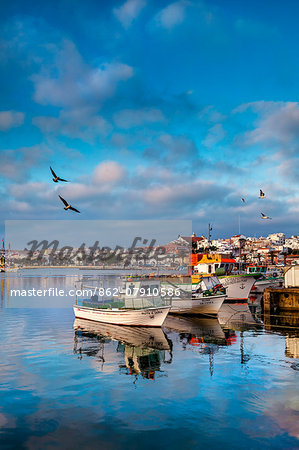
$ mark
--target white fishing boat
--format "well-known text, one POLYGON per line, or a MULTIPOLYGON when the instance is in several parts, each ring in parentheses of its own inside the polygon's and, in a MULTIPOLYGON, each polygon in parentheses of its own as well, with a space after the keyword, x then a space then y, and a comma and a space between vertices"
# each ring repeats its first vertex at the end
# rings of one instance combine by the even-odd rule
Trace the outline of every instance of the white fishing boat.
POLYGON ((218 312, 222 304, 226 297, 226 294, 218 278, 214 276, 203 276, 198 278, 194 283, 192 277, 180 276, 175 277, 170 277, 165 279, 162 284, 167 290, 167 286, 173 287, 175 291, 179 290, 179 295, 174 295, 172 298, 172 307, 170 312, 176 314, 200 314, 217 315, 218 312))
POLYGON ((233 300, 242 301, 247 301, 251 290, 256 281, 257 280, 253 277, 246 275, 237 274, 237 275, 220 276, 219 279, 224 288, 226 288, 227 297, 227 301, 235 301, 233 300))
POLYGON ((76 319, 77 318, 112 324, 134 326, 161 327, 170 309, 170 306, 149 307, 137 309, 132 309, 125 306, 122 308, 104 308, 92 306, 93 307, 74 305, 73 308, 76 319))
POLYGON ((226 301, 247 301, 252 287, 257 279, 249 274, 238 273, 238 269, 236 261, 231 258, 225 258, 217 254, 204 254, 194 267, 193 281, 204 274, 214 274, 218 276, 220 282, 226 290, 227 297, 226 301))
POLYGON ((283 272, 280 268, 275 267, 271 268, 265 265, 249 265, 247 268, 247 273, 257 278, 257 280, 253 287, 254 292, 259 293, 263 293, 264 289, 270 287, 276 287, 274 286, 281 287, 284 281, 283 272))
MULTIPOLYGON (((157 296, 144 295, 144 296, 139 295, 137 290, 136 296, 132 297, 124 295, 120 297, 104 299, 103 296, 100 300, 97 295, 91 295, 90 299, 80 300, 76 299, 76 303, 73 307, 75 316, 77 318, 118 325, 154 327, 161 327, 171 307, 169 300, 163 299, 157 296)), ((85 286, 81 285, 81 292, 90 290, 91 294, 95 288, 94 286, 85 286)))
POLYGON ((172 298, 172 307, 170 313, 177 314, 200 314, 217 315, 218 312, 223 302, 227 295, 213 295, 209 296, 200 296, 188 298, 172 298))
POLYGON ((177 276, 165 277, 158 279, 152 279, 148 277, 129 277, 125 284, 126 300, 133 300, 137 293, 144 292, 170 299, 171 303, 171 308, 170 313, 179 314, 207 314, 216 315, 224 300, 226 295, 217 277, 203 277, 194 284, 192 284, 191 277, 176 275, 177 276))

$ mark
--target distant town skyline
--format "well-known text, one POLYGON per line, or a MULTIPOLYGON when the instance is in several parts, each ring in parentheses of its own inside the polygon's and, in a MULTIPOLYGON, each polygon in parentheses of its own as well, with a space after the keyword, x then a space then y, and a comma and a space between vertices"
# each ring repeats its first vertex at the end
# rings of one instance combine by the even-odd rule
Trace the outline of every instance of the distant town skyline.
POLYGON ((213 225, 212 239, 229 237, 240 232, 246 236, 263 236, 280 231, 289 236, 299 234, 299 105, 298 101, 299 81, 298 25, 299 3, 287 0, 269 2, 199 1, 130 0, 109 2, 90 0, 84 2, 63 0, 43 2, 17 0, 2 5, 1 24, 0 88, 1 96, 0 121, 0 163, 1 197, 0 229, 4 232, 4 221, 21 219, 68 220, 192 220, 192 229, 199 235, 207 235, 208 223, 213 225), (58 194, 80 210, 81 214, 64 210, 58 194), (60 177, 70 181, 66 183, 53 183, 50 165, 60 177), (273 220, 261 220, 261 213, 269 215, 273 220), (265 198, 258 198, 260 188, 265 192, 265 198))

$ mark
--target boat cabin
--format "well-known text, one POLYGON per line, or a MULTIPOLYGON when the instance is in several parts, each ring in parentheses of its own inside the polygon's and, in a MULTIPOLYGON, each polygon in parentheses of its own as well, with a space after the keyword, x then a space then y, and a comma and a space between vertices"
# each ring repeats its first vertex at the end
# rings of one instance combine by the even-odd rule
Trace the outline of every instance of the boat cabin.
POLYGON ((230 274, 236 272, 238 269, 236 259, 224 257, 218 254, 203 254, 202 257, 194 267, 194 273, 203 274, 216 274, 217 276, 230 274))
POLYGON ((273 278, 282 276, 281 270, 280 268, 265 266, 267 265, 248 265, 246 271, 247 273, 254 276, 254 275, 258 275, 268 277, 273 277, 273 278))
POLYGON ((248 265, 246 272, 249 274, 260 274, 265 275, 267 271, 267 266, 263 265, 257 266, 259 265, 250 265, 249 267, 248 265))

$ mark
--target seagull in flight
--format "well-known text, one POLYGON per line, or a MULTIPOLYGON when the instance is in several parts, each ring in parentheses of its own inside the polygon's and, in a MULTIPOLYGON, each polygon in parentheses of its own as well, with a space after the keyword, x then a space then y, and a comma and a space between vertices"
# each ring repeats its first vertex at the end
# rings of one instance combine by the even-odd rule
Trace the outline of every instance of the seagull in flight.
POLYGON ((51 167, 50 165, 50 169, 52 174, 54 178, 53 177, 53 181, 57 183, 58 181, 67 182, 68 180, 63 179, 57 176, 54 171, 51 167))
POLYGON ((78 213, 80 213, 80 211, 74 208, 64 199, 59 195, 59 197, 64 204, 65 205, 64 209, 66 210, 70 210, 74 211, 78 213))
POLYGON ((259 198, 264 198, 265 197, 265 193, 260 189, 260 193, 259 198))
POLYGON ((272 219, 272 218, 262 213, 261 214, 261 219, 272 219))
POLYGON ((243 198, 241 198, 242 202, 245 203, 245 199, 243 198))

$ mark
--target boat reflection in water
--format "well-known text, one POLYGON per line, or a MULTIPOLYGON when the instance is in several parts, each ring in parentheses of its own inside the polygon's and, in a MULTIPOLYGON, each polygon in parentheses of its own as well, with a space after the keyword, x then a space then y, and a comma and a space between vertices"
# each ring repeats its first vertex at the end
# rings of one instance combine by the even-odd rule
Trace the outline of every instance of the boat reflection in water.
POLYGON ((166 332, 172 332, 179 333, 179 337, 184 346, 187 344, 200 347, 202 343, 204 347, 210 344, 216 347, 230 345, 235 342, 236 337, 235 333, 230 330, 224 330, 221 326, 217 318, 182 317, 176 316, 168 316, 163 326, 166 332))
POLYGON ((171 352, 172 346, 161 328, 137 327, 126 327, 110 324, 99 323, 80 319, 75 319, 73 327, 75 331, 75 338, 74 353, 78 354, 80 359, 85 355, 96 357, 101 363, 101 371, 105 372, 105 364, 112 367, 113 372, 116 364, 121 373, 138 376, 149 379, 154 379, 156 372, 161 370, 161 363, 171 362, 172 357, 171 352), (107 356, 105 351, 112 341, 116 342, 118 346, 112 348, 112 356, 111 353, 111 348, 107 349, 107 356), (115 354, 124 356, 120 360, 115 358, 115 354))
POLYGON ((249 307, 248 303, 227 303, 223 304, 218 314, 219 324, 225 329, 240 330, 256 328, 262 327, 263 323, 256 317, 252 313, 249 307))
POLYGON ((170 364, 172 360, 172 348, 175 341, 185 349, 189 346, 196 349, 200 353, 209 355, 211 376, 213 372, 213 356, 221 347, 234 344, 237 338, 235 333, 230 330, 222 328, 217 318, 206 318, 190 317, 168 316, 163 328, 126 327, 110 324, 99 323, 76 318, 73 327, 75 331, 75 339, 74 352, 81 359, 85 356, 95 357, 100 364, 100 371, 105 372, 113 372, 117 366, 120 373, 139 376, 140 374, 143 378, 154 379, 156 372, 162 372, 161 364, 170 364), (117 345, 112 346, 113 340, 117 345))
POLYGON ((214 355, 222 347, 230 345, 236 342, 236 334, 228 330, 223 330, 217 318, 182 317, 176 316, 168 316, 165 321, 163 327, 169 339, 177 340, 184 350, 189 349, 197 350, 195 352, 208 356, 209 360, 209 371, 211 376, 213 376, 214 370, 214 355))

